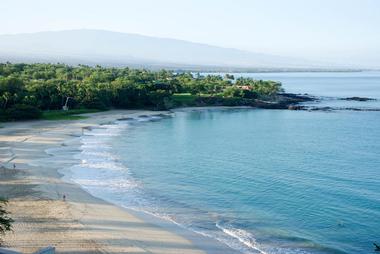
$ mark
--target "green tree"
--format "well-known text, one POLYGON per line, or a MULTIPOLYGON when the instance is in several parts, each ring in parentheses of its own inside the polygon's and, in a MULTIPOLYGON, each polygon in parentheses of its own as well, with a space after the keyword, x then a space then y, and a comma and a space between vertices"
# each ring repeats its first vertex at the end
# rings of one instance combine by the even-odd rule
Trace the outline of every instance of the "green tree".
MULTIPOLYGON (((218 75, 204 75, 187 72, 174 72, 166 70, 156 71, 141 69, 92 67, 84 65, 72 66, 61 64, 22 64, 0 63, 0 118, 5 119, 6 112, 9 119, 18 119, 28 117, 38 116, 40 110, 60 110, 69 96, 69 108, 97 108, 101 109, 114 108, 154 108, 159 109, 173 106, 174 93, 186 94, 191 93, 193 100, 205 105, 210 104, 220 105, 225 100, 233 101, 234 104, 244 103, 248 100, 258 99, 275 100, 278 93, 282 91, 281 83, 270 81, 257 80, 241 77, 237 79, 231 75, 222 76, 218 75), (23 114, 28 110, 33 114, 23 114)), ((182 104, 177 102, 176 107, 182 104)))
POLYGON ((7 231, 11 231, 12 227, 12 223, 15 221, 11 218, 10 219, 9 213, 5 208, 8 202, 8 200, 0 197, 0 235, 4 235, 7 231))

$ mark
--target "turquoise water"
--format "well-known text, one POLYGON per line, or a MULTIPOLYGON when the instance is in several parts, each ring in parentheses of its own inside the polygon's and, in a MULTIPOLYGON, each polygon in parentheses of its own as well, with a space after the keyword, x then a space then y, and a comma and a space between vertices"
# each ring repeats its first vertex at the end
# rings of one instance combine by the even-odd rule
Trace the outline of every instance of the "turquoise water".
MULTIPOLYGON (((248 109, 197 109, 176 111, 174 117, 162 119, 157 118, 120 122, 92 132, 83 138, 82 164, 73 169, 73 178, 94 194, 123 206, 144 211, 172 221, 186 228, 220 241, 230 248, 247 253, 373 253, 372 242, 380 241, 380 132, 380 112, 367 112, 345 111, 319 112, 248 109)), ((287 90, 318 95, 323 97, 338 97, 359 96, 380 98, 380 73, 292 74, 261 74, 265 80, 269 78, 282 81, 287 90)), ((363 107, 376 107, 378 101, 359 104, 363 107)), ((337 103, 329 98, 327 103, 337 103)))

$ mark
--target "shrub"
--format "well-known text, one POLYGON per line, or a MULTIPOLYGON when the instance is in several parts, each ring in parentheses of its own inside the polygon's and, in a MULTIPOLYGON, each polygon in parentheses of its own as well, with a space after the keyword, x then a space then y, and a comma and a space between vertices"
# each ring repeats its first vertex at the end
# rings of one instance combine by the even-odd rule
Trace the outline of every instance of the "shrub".
POLYGON ((251 90, 243 90, 243 98, 250 99, 256 99, 258 96, 259 95, 255 92, 251 90))
POLYGON ((97 98, 94 98, 94 99, 90 101, 86 101, 82 103, 85 108, 96 109, 101 110, 105 110, 109 108, 104 104, 104 102, 97 98))
POLYGON ((13 219, 9 217, 9 213, 10 212, 6 211, 5 206, 7 205, 8 201, 5 199, 0 197, 0 235, 4 235, 8 230, 9 232, 12 228, 13 219))
POLYGON ((10 108, 5 111, 5 115, 8 120, 19 120, 36 119, 40 117, 41 115, 41 111, 36 107, 30 105, 22 104, 15 104, 10 108))
POLYGON ((6 121, 7 120, 6 111, 2 109, 0 109, 0 121, 6 121))

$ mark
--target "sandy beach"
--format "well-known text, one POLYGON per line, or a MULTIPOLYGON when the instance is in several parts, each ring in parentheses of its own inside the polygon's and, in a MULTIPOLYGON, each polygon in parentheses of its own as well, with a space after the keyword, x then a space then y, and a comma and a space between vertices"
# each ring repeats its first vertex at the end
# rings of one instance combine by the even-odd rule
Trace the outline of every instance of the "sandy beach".
POLYGON ((214 243, 209 239, 204 239, 196 245, 185 233, 179 234, 141 218, 142 217, 92 196, 77 185, 63 180, 59 170, 76 163, 72 156, 51 156, 45 150, 69 146, 78 149, 80 144, 79 138, 84 127, 99 126, 99 124, 110 123, 120 118, 157 114, 161 112, 139 111, 111 111, 89 114, 87 119, 71 121, 36 121, 4 123, 0 129, 0 159, 1 163, 0 176, 0 195, 9 198, 9 209, 15 221, 13 231, 4 237, 4 246, 26 253, 31 253, 43 247, 50 245, 55 246, 58 253, 180 253, 188 254, 205 253, 204 249, 213 249, 213 253, 218 253, 218 248, 207 248, 214 243), (64 202, 63 195, 67 197, 64 202), (12 169, 15 163, 16 169, 12 169))

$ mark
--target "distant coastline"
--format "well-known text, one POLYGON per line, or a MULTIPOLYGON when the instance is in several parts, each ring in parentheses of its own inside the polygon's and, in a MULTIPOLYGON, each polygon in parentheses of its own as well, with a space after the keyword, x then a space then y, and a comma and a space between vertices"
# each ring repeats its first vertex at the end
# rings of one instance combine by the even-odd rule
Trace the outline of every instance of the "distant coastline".
POLYGON ((145 69, 153 71, 168 70, 176 72, 192 72, 196 73, 198 72, 217 73, 221 72, 226 73, 275 73, 284 72, 282 73, 291 72, 352 72, 375 71, 380 71, 380 69, 372 68, 306 68, 308 67, 290 68, 285 67, 273 68, 269 67, 265 68, 256 67, 243 67, 216 65, 199 65, 183 64, 159 62, 159 63, 152 62, 138 63, 130 62, 108 61, 107 60, 97 61, 84 60, 74 57, 59 57, 59 62, 56 58, 51 58, 38 56, 32 57, 19 57, 11 55, 9 56, 5 53, 0 53, 0 63, 5 63, 9 62, 16 63, 25 63, 29 64, 38 63, 63 63, 72 66, 76 66, 80 64, 86 65, 94 67, 100 65, 110 68, 124 68, 145 69))

